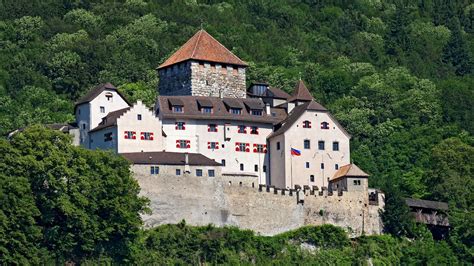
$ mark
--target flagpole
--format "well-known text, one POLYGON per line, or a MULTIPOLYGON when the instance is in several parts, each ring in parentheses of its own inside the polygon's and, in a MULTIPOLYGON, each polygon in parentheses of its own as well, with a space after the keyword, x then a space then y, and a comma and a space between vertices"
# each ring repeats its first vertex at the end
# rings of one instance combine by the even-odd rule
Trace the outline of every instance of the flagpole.
POLYGON ((291 180, 290 185, 291 183, 290 190, 293 186, 293 173, 292 160, 293 156, 291 148, 292 149, 290 146, 290 153, 291 159, 290 157, 291 163, 290 161, 291 167, 291 173, 290 177, 291 175, 291 180))

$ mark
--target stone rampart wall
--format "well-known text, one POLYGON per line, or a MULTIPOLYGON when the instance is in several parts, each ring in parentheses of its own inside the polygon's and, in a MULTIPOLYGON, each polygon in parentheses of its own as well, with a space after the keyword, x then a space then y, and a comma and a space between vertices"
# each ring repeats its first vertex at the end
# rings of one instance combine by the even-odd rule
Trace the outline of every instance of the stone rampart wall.
POLYGON ((213 224, 217 226, 233 225, 245 229, 250 229, 262 235, 272 235, 298 228, 305 225, 312 225, 331 224, 342 227, 352 236, 357 236, 363 234, 381 234, 381 223, 378 210, 383 207, 383 195, 379 194, 379 205, 369 204, 367 193, 336 192, 320 191, 306 189, 301 191, 275 189, 271 187, 260 187, 246 183, 239 184, 231 182, 224 177, 198 177, 154 176, 134 174, 142 189, 142 195, 148 197, 151 201, 152 214, 143 216, 145 224, 148 227, 171 223, 177 223, 184 219, 190 225, 202 225, 213 224))

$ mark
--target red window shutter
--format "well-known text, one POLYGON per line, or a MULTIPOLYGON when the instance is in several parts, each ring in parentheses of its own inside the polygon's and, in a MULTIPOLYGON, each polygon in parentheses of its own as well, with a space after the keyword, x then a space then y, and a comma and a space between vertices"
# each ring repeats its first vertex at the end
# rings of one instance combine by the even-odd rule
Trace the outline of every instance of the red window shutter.
POLYGON ((190 148, 191 147, 190 144, 190 140, 186 140, 186 148, 190 148))
POLYGON ((181 148, 180 145, 180 141, 178 140, 176 140, 176 148, 181 148))
POLYGON ((249 145, 250 147, 249 143, 246 143, 245 146, 245 152, 250 152, 250 150, 249 145))
POLYGON ((141 140, 144 140, 145 139, 144 134, 144 132, 142 132, 140 133, 141 137, 140 136, 141 140))
POLYGON ((208 148, 209 149, 211 149, 211 142, 207 142, 208 148))
POLYGON ((239 143, 236 143, 235 145, 235 149, 236 151, 240 151, 240 147, 239 143))
POLYGON ((150 140, 154 140, 154 134, 152 131, 150 134, 150 140))
POLYGON ((257 136, 259 133, 259 128, 257 126, 256 131, 257 136))
POLYGON ((132 133, 132 139, 136 139, 136 133, 134 130, 132 133))
POLYGON ((216 146, 215 149, 219 149, 219 144, 220 143, 216 142, 216 146))
POLYGON ((125 139, 128 139, 128 133, 129 132, 125 131, 124 136, 125 139))
POLYGON ((263 152, 266 153, 267 153, 267 145, 263 145, 263 152))
POLYGON ((176 122, 175 125, 175 130, 178 130, 178 122, 176 122))
POLYGON ((210 132, 210 125, 208 125, 208 132, 210 132))
POLYGON ((185 124, 185 122, 182 123, 183 125, 182 129, 185 130, 186 129, 185 124))

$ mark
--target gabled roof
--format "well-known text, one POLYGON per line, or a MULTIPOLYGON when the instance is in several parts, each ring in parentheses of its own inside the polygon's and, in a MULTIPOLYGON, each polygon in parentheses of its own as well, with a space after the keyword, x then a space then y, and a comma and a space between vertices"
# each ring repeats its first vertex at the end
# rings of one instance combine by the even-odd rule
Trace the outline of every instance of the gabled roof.
POLYGON ((104 90, 109 90, 116 91, 124 100, 130 107, 130 103, 120 91, 114 86, 110 83, 104 83, 106 84, 101 84, 97 86, 91 90, 77 101, 75 104, 75 108, 79 105, 90 102, 91 101, 101 94, 104 90))
POLYGON ((98 126, 88 132, 94 132, 99 130, 117 125, 117 119, 126 112, 131 109, 131 107, 127 107, 127 108, 120 109, 109 113, 105 116, 99 124, 98 126))
POLYGON ((369 175, 359 168, 357 165, 353 164, 350 164, 342 166, 336 172, 331 180, 332 181, 334 181, 343 177, 368 177, 369 175))
POLYGON ((269 87, 269 89, 268 89, 270 93, 273 97, 273 98, 288 99, 291 97, 289 94, 282 90, 278 88, 273 87, 269 87))
POLYGON ((288 101, 309 101, 313 100, 313 98, 311 94, 307 88, 302 80, 299 80, 296 85, 294 91, 292 95, 288 101))
MULTIPOLYGON (((136 152, 134 153, 121 153, 121 155, 134 164, 143 164, 166 165, 185 165, 185 153, 169 152, 136 152)), ((221 166, 221 164, 201 154, 197 153, 188 153, 188 165, 209 166, 221 166)))
MULTIPOLYGON (((292 126, 301 116, 304 112, 308 110, 315 111, 327 112, 326 108, 320 104, 312 100, 312 101, 304 103, 293 108, 293 110, 288 114, 287 118, 280 123, 281 127, 277 130, 268 136, 268 138, 272 138, 274 137, 282 134, 292 127, 292 126)), ((345 130, 338 124, 338 125, 345 133, 345 130)), ((336 121, 332 116, 330 117, 335 121, 336 121)))
POLYGON ((192 37, 171 56, 157 68, 159 69, 164 68, 181 62, 194 59, 195 60, 227 64, 242 66, 249 66, 225 47, 204 30, 200 30, 192 37))

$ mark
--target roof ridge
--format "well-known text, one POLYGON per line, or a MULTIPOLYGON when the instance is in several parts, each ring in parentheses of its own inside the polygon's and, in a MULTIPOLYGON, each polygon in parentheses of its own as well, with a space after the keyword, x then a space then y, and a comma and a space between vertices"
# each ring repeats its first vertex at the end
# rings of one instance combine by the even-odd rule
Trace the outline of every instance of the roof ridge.
POLYGON ((194 58, 196 50, 200 41, 200 39, 202 35, 203 29, 201 29, 198 33, 197 32, 198 36, 196 41, 191 55, 191 58, 194 58))

